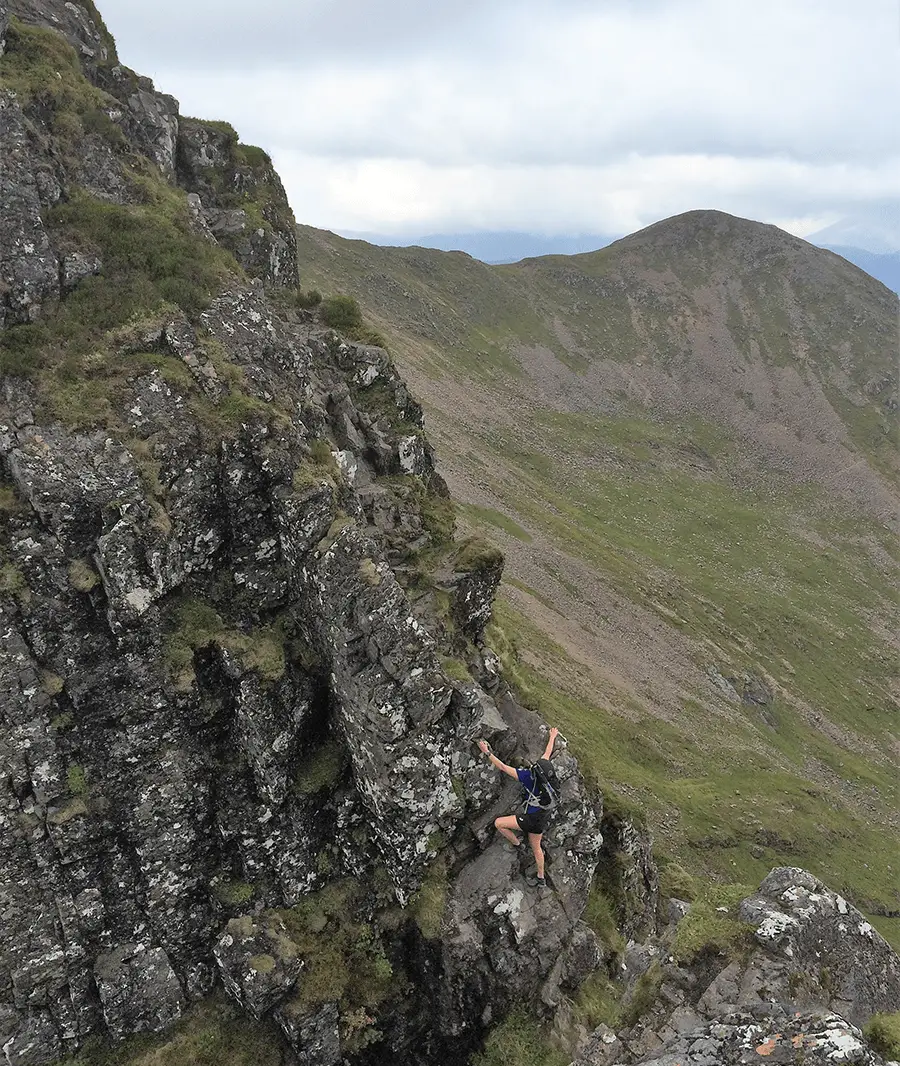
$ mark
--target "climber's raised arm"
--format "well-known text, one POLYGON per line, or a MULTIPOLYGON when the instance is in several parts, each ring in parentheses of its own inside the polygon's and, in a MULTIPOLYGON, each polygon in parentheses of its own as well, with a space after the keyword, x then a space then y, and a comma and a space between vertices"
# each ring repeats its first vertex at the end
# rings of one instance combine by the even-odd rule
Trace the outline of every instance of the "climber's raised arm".
POLYGON ((550 729, 548 742, 542 757, 544 759, 550 759, 552 753, 556 738, 558 736, 559 732, 558 728, 554 727, 550 729))
POLYGON ((518 775, 516 769, 504 763, 491 752, 488 743, 483 740, 479 740, 478 745, 481 751, 488 756, 491 762, 497 769, 518 781, 518 775))

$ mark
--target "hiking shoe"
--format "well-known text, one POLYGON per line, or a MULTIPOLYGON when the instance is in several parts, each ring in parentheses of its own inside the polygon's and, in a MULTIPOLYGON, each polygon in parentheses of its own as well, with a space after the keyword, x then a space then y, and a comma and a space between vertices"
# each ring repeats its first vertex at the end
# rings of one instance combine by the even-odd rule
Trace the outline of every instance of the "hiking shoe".
POLYGON ((545 889, 549 886, 547 886, 546 878, 540 877, 536 879, 536 887, 539 889, 545 889))

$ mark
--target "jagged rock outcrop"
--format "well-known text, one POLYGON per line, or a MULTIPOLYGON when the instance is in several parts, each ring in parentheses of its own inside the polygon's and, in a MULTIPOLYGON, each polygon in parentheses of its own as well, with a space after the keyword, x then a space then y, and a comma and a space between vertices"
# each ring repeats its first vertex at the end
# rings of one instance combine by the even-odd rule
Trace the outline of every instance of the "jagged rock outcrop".
POLYGON ((299 1061, 323 1065, 368 1054, 409 1062, 464 1060, 505 1008, 525 998, 549 1012, 601 956, 580 919, 599 852, 601 810, 568 754, 559 757, 566 804, 550 835, 552 889, 539 898, 492 829, 492 818, 516 801, 474 746, 485 735, 507 759, 525 762, 544 746, 537 718, 516 704, 482 639, 502 564, 500 556, 453 543, 449 507, 418 408, 383 350, 318 330, 272 293, 294 280, 293 220, 270 162, 222 126, 181 121, 175 101, 117 63, 113 44, 91 4, 15 0, 0 29, 10 63, 0 66, 0 290, 0 826, 0 1043, 9 1066, 39 1066, 81 1046, 87 1038, 159 1031, 219 983, 253 1016, 275 1017, 299 1061), (60 68, 66 94, 39 98, 23 57, 44 50, 60 68), (457 680, 464 660, 484 683, 457 680), (406 995, 391 999, 393 977, 406 995))
POLYGON ((635 941, 645 940, 658 932, 659 925, 660 897, 658 870, 652 854, 652 838, 646 829, 636 824, 633 819, 609 808, 604 814, 602 827, 603 833, 602 867, 606 872, 607 892, 618 908, 618 925, 626 940, 635 941))
POLYGON ((239 146, 236 132, 225 123, 204 123, 194 119, 181 120, 178 129, 177 154, 178 182, 188 191, 199 196, 210 232, 231 251, 247 271, 275 285, 296 285, 298 272, 296 241, 292 214, 281 181, 268 156, 259 150, 239 146))
MULTIPOLYGON (((89 70, 94 71, 97 64, 114 64, 117 60, 115 44, 92 3, 61 3, 56 0, 12 0, 3 7, 27 24, 43 27, 50 26, 62 34, 71 43, 79 57, 89 70)), ((3 27, 3 16, 0 16, 0 31, 3 27)))
POLYGON ((860 1040, 859 1030, 875 1013, 895 1011, 900 1003, 900 957, 852 905, 803 869, 784 867, 772 871, 755 894, 741 901, 737 913, 746 926, 747 940, 733 958, 703 952, 692 962, 678 964, 670 954, 671 946, 666 937, 644 948, 657 967, 657 997, 636 1025, 614 1034, 602 1026, 584 1047, 579 1066, 610 1066, 614 1063, 739 1063, 756 1059, 740 1058, 762 1045, 775 1061, 798 1063, 825 1061, 880 1062, 860 1040), (847 1059, 837 1057, 837 1047, 847 1048, 847 1059), (836 1041, 838 1031, 847 1037, 836 1041))
MULTIPOLYGON (((38 317, 45 302, 55 300, 59 294, 59 260, 51 247, 40 213, 59 197, 59 188, 48 169, 35 168, 24 118, 14 98, 0 90, 0 143, 3 149, 3 165, 0 169, 0 326, 31 322, 38 317)), ((0 20, 0 41, 3 37, 3 28, 0 20)))
POLYGON ((824 1012, 801 1012, 777 1008, 773 1010, 730 1014, 713 1024, 694 1031, 679 1038, 666 1048, 665 1054, 639 1060, 645 1066, 744 1066, 764 1060, 776 1063, 795 1063, 804 1066, 830 1066, 835 1063, 857 1064, 861 1066, 882 1066, 884 1060, 869 1048, 858 1029, 837 1015, 824 1012))

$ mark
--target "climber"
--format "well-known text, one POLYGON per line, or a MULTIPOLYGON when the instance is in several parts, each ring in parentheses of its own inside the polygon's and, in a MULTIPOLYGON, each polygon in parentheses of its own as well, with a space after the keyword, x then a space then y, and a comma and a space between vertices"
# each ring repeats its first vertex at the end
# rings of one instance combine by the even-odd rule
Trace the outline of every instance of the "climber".
POLYGON ((541 759, 530 768, 514 768, 504 763, 492 753, 486 741, 478 740, 478 746, 496 768, 521 783, 527 793, 523 802, 524 814, 496 817, 494 824, 496 828, 516 849, 523 843, 513 830, 517 829, 526 835, 534 857, 537 869, 537 888, 546 888, 544 872, 545 857, 542 845, 542 836, 550 819, 550 808, 557 802, 558 782, 555 772, 549 762, 559 730, 553 726, 550 730, 547 744, 541 759))

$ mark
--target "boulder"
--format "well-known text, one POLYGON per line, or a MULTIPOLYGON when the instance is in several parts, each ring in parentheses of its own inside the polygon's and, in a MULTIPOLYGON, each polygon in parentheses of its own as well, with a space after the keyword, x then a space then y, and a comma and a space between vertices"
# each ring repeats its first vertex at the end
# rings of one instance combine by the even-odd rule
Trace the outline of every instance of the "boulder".
POLYGON ((342 1060, 339 1030, 340 1013, 337 1003, 325 1004, 317 1008, 309 1008, 289 1001, 276 1010, 274 1016, 285 1035, 301 1066, 336 1066, 342 1060))
POLYGON ((815 989, 815 997, 855 1024, 863 1024, 873 1013, 895 1010, 900 1002, 900 957, 857 909, 808 872, 798 868, 781 867, 772 871, 763 881, 757 894, 743 901, 740 907, 740 917, 754 928, 756 940, 766 954, 774 957, 783 967, 782 992, 787 992, 783 981, 793 982, 794 987, 815 989))
POLYGON ((248 917, 231 919, 214 946, 213 953, 226 989, 254 1017, 259 1018, 287 996, 301 974, 303 963, 296 946, 289 937, 283 923, 275 916, 268 916, 264 922, 248 917))
MULTIPOLYGON (((820 1011, 801 1012, 779 1007, 751 1012, 732 1013, 711 1024, 698 1028, 666 1045, 660 1052, 636 1060, 645 1066, 746 1066, 764 1061, 799 1066, 833 1066, 836 1062, 859 1066, 881 1066, 885 1061, 869 1048, 858 1029, 839 1015, 820 1011)), ((595 1066, 588 1059, 582 1059, 577 1066, 595 1066)))
POLYGON ((137 1033, 162 1031, 179 1018, 186 1004, 182 989, 165 953, 161 948, 147 948, 139 944, 124 944, 97 957, 94 967, 94 974, 106 1025, 111 1035, 116 1039, 137 1033))

